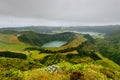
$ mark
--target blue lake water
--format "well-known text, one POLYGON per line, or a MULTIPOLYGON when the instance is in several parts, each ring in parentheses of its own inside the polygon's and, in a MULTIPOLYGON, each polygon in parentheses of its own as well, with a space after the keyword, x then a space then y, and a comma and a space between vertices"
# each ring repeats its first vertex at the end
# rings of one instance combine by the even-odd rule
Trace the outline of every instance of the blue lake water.
POLYGON ((53 41, 46 43, 43 45, 41 46, 44 47, 59 47, 67 43, 67 41, 53 41))

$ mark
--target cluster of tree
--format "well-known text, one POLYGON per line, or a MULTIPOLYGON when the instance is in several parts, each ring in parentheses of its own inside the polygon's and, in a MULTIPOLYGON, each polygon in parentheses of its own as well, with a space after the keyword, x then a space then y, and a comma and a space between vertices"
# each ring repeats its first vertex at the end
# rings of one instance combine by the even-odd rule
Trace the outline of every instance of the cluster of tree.
POLYGON ((41 59, 41 63, 48 66, 49 65, 51 65, 59 63, 65 61, 67 61, 67 59, 65 55, 57 54, 53 54, 55 55, 50 55, 46 56, 42 61, 41 59))
POLYGON ((44 48, 32 47, 28 47, 30 48, 26 48, 23 50, 28 51, 37 50, 41 52, 42 53, 49 53, 53 54, 60 53, 64 53, 72 51, 77 49, 77 47, 73 47, 61 50, 55 50, 57 51, 49 50, 44 48))
POLYGON ((84 34, 84 37, 88 40, 87 43, 89 42, 93 44, 95 43, 95 40, 88 34, 84 34))
POLYGON ((0 57, 4 57, 13 58, 26 59, 27 57, 25 54, 12 52, 8 51, 3 51, 5 52, 0 52, 0 57))

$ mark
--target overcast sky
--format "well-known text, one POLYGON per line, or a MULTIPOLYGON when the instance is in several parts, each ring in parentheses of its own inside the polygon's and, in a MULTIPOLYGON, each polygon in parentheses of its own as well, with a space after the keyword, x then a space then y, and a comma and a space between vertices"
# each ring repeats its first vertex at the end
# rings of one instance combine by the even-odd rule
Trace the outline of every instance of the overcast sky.
POLYGON ((78 25, 88 25, 105 24, 119 24, 120 22, 120 0, 0 0, 0 26, 20 26, 35 25, 60 26, 78 25))

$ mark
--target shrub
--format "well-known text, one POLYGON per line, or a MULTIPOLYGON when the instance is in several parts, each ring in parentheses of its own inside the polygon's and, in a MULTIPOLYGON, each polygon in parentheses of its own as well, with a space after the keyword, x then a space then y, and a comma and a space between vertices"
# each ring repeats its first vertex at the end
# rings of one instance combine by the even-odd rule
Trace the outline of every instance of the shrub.
POLYGON ((88 66, 84 64, 77 64, 72 66, 71 66, 67 68, 68 73, 69 72, 72 72, 82 70, 87 70, 88 68, 88 66))
POLYGON ((6 75, 5 76, 9 78, 11 80, 23 80, 23 76, 24 77, 21 71, 19 70, 17 71, 13 69, 9 69, 11 70, 6 71, 6 75))
POLYGON ((77 72, 72 72, 70 76, 70 80, 86 80, 84 78, 84 74, 81 72, 79 72, 75 71, 77 72))
POLYGON ((25 54, 12 52, 8 51, 4 51, 6 52, 0 52, 0 56, 3 57, 13 58, 26 59, 27 57, 25 54))
POLYGON ((113 72, 108 69, 102 68, 104 69, 100 69, 100 72, 104 74, 109 78, 115 79, 115 74, 113 72))
POLYGON ((48 65, 46 66, 50 65, 55 64, 62 62, 66 60, 66 57, 64 55, 56 54, 54 55, 49 55, 45 57, 44 58, 41 62, 43 64, 48 65))

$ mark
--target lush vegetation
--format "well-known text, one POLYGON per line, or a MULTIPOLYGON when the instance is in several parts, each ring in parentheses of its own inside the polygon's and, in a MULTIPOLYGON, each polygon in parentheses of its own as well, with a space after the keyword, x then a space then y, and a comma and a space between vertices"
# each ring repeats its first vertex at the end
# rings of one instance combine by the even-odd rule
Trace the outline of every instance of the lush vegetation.
POLYGON ((20 36, 18 38, 20 41, 28 43, 35 46, 41 46, 46 43, 48 42, 55 41, 65 41, 69 42, 73 40, 75 37, 73 33, 67 32, 59 34, 47 35, 49 34, 40 34, 30 31, 24 31, 26 32, 21 32, 20 36))
POLYGON ((20 51, 27 47, 30 47, 31 45, 24 43, 18 40, 17 36, 14 34, 0 34, 0 50, 5 50, 16 51, 20 51))
POLYGON ((114 32, 109 34, 108 35, 105 39, 102 39, 96 40, 96 45, 97 45, 100 52, 105 56, 109 58, 119 64, 120 64, 119 60, 120 58, 120 31, 116 31, 118 32, 114 32))
POLYGON ((0 37, 0 80, 119 80, 120 78, 120 65, 119 61, 120 57, 120 31, 107 34, 104 38, 95 38, 95 39, 91 36, 87 34, 85 35, 73 33, 64 33, 51 35, 45 34, 39 34, 32 31, 16 32, 8 31, 8 33, 6 32, 1 32, 0 37), (43 43, 48 42, 53 40, 59 40, 68 41, 68 43, 60 47, 56 48, 42 48, 40 47, 43 43), (49 69, 52 65, 56 65, 58 67, 56 71, 52 72, 49 69))
POLYGON ((12 52, 6 51, 2 51, 1 53, 0 51, 0 56, 3 57, 15 58, 26 59, 27 57, 25 54, 12 52))

